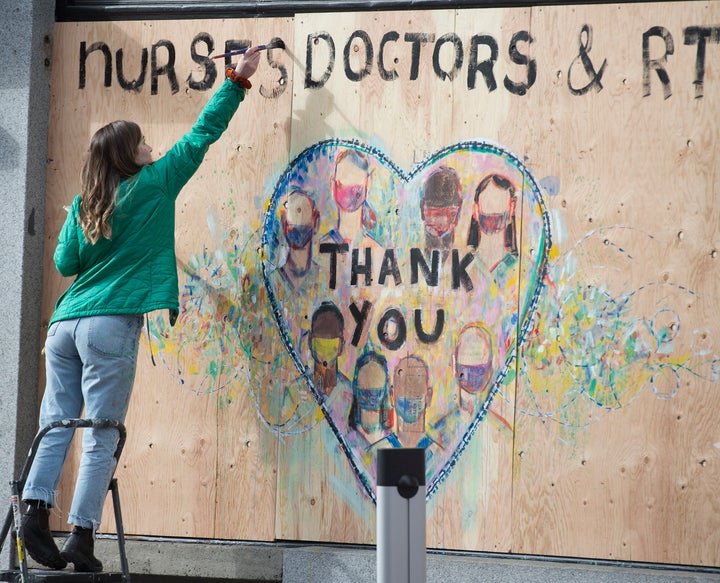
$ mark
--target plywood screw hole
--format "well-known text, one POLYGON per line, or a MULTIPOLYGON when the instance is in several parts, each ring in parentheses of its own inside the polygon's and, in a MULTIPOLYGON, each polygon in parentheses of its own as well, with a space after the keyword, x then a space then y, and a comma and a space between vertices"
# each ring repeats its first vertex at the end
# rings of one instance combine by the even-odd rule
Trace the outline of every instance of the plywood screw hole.
POLYGON ((713 258, 713 259, 717 257, 717 250, 712 250, 710 254, 711 258, 713 258))
POLYGON ((704 459, 699 462, 701 466, 701 467, 705 467, 707 465, 707 461, 704 459))
POLYGON ((683 240, 685 235, 684 232, 685 231, 679 231, 677 235, 677 238, 682 241, 683 240))

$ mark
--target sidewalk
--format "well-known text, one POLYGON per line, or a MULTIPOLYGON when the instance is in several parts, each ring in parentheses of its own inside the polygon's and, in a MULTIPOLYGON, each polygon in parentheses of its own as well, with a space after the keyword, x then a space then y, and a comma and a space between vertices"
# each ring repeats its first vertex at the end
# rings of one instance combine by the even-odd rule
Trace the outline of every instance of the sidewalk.
MULTIPOLYGON (((376 581, 376 556, 374 548, 330 545, 306 545, 275 543, 258 543, 129 537, 127 541, 127 553, 133 583, 269 583, 370 583, 376 581)), ((720 582, 720 568, 698 568, 669 565, 656 565, 516 556, 469 553, 468 554, 431 552, 427 556, 427 583, 701 583, 720 582)), ((116 538, 102 537, 97 540, 97 553, 110 571, 120 571, 116 538)))

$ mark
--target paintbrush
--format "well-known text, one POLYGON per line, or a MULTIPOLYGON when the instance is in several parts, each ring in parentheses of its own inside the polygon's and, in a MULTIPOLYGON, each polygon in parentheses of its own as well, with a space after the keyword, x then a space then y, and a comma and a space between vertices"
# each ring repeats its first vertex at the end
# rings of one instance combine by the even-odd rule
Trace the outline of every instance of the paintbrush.
MULTIPOLYGON (((285 49, 285 44, 283 40, 278 38, 273 40, 267 44, 258 46, 260 50, 267 50, 276 48, 285 49)), ((212 57, 214 59, 244 54, 250 47, 244 48, 216 55, 212 57)))

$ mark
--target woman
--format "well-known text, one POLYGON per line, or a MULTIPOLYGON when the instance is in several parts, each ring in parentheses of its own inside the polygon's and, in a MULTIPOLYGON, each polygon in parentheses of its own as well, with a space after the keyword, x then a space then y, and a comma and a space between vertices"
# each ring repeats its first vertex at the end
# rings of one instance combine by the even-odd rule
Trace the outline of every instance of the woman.
MULTIPOLYGON (((77 277, 60 298, 50 321, 45 347, 47 379, 39 419, 41 427, 60 419, 79 417, 84 407, 84 417, 124 421, 135 376, 138 346, 144 313, 167 308, 173 325, 178 312, 178 287, 174 239, 175 201, 181 189, 196 171, 210 145, 221 136, 251 85, 249 80, 259 64, 259 47, 250 48, 240 59, 236 67, 226 69, 226 79, 206 105, 191 130, 155 163, 139 127, 131 121, 115 121, 101 128, 93 135, 81 177, 81 194, 74 199, 59 237, 54 259, 61 275, 77 277)), ((72 429, 58 428, 49 432, 41 441, 22 493, 27 508, 22 521, 27 551, 37 562, 53 569, 62 569, 71 561, 76 572, 101 572, 102 564, 94 555, 94 538, 115 464, 114 454, 118 439, 117 430, 86 428, 83 432, 83 450, 68 521, 75 527, 59 552, 48 526, 48 509, 54 506, 57 486, 72 436, 72 429)))

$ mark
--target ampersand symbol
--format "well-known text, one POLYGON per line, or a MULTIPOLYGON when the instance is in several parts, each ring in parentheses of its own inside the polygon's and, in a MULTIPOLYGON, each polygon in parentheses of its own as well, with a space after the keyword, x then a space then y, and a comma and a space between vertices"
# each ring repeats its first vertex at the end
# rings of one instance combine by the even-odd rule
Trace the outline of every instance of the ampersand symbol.
POLYGON ((599 92, 603 87, 601 81, 604 70, 607 64, 607 59, 603 60, 603 63, 599 70, 596 72, 593 64, 588 54, 592 46, 592 28, 586 24, 582 27, 579 39, 579 54, 572 62, 568 70, 567 81, 568 87, 573 95, 583 95, 589 91, 593 86, 599 92), (590 81, 586 86, 577 89, 573 86, 571 80, 571 70, 579 59, 590 81))

